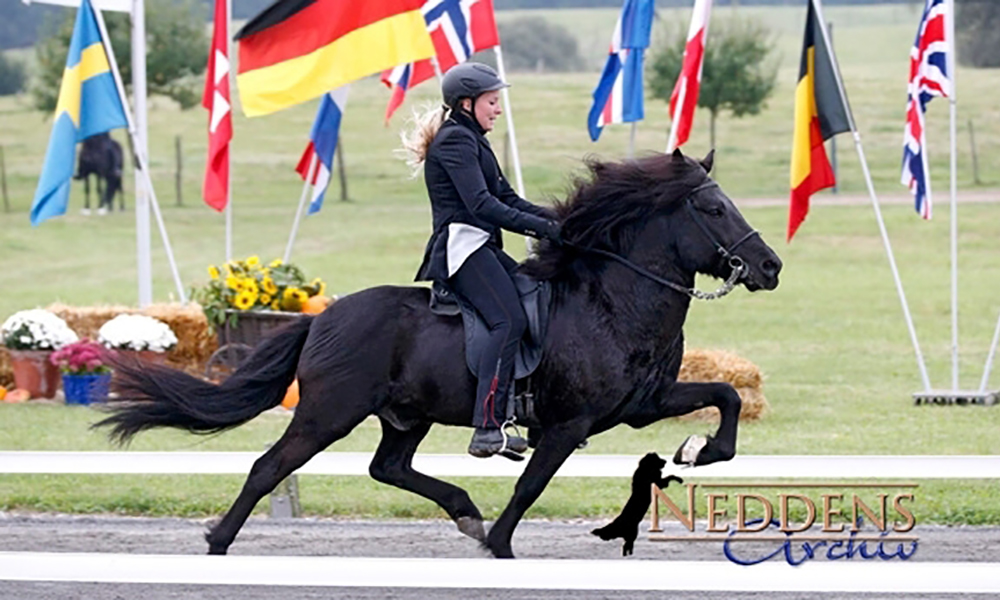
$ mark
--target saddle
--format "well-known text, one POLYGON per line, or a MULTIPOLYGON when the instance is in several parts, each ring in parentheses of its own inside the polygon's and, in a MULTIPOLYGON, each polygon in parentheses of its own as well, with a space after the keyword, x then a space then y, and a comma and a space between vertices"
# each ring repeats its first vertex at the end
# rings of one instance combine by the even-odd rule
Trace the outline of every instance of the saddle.
MULTIPOLYGON (((548 326, 551 289, 548 282, 539 281, 520 273, 515 273, 513 278, 528 324, 525 333, 520 342, 516 356, 514 373, 515 385, 510 386, 510 400, 507 404, 507 419, 512 418, 518 423, 528 427, 537 426, 537 420, 534 413, 534 396, 530 389, 530 377, 541 362, 544 341, 548 326)), ((477 366, 488 342, 489 328, 474 306, 441 282, 433 282, 430 298, 430 311, 439 316, 462 316, 465 335, 466 363, 471 372, 478 377, 477 366)))

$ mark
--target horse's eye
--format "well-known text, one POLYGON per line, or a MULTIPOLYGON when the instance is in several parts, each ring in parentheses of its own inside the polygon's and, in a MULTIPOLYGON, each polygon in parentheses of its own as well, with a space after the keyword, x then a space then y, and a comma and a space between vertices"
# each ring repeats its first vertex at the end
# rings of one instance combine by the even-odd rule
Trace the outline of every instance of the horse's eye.
POLYGON ((706 212, 713 217, 719 217, 723 216, 724 210, 720 207, 716 206, 708 208, 706 212))

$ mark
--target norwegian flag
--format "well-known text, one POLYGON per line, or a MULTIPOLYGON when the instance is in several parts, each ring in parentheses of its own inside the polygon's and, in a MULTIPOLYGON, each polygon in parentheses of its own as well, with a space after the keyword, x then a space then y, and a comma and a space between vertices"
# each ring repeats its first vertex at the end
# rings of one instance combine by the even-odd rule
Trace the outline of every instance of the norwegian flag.
MULTIPOLYGON (((474 53, 499 45, 499 37, 496 26, 492 0, 427 0, 421 9, 435 48, 438 69, 443 74, 455 65, 466 61, 474 53)), ((384 71, 381 78, 382 82, 393 90, 393 95, 387 107, 385 119, 387 123, 395 111, 402 103, 409 89, 435 76, 435 68, 430 59, 398 66, 393 69, 384 71)))
POLYGON ((904 135, 904 146, 901 183, 909 187, 915 198, 915 209, 925 220, 932 217, 930 181, 925 136, 925 116, 927 103, 935 96, 948 97, 951 92, 951 84, 948 71, 948 54, 950 45, 947 36, 946 17, 947 7, 946 0, 926 0, 926 5, 910 57, 910 76, 904 135))
POLYGON ((682 69, 670 98, 669 110, 671 117, 671 128, 667 152, 671 152, 676 148, 681 146, 688 140, 698 99, 702 75, 704 55, 712 5, 712 0, 696 0, 683 57, 682 69))
POLYGON ((215 0, 212 43, 210 48, 202 104, 209 112, 209 139, 203 190, 204 201, 218 212, 224 211, 228 202, 229 190, 229 145, 232 138, 232 127, 229 74, 230 70, 228 37, 227 32, 229 19, 226 0, 215 0))
POLYGON ((349 86, 345 86, 327 93, 322 97, 310 135, 310 140, 296 168, 303 180, 309 179, 310 168, 312 164, 312 176, 309 182, 313 187, 308 214, 314 214, 321 209, 327 188, 331 179, 333 160, 339 137, 339 128, 346 105, 349 86))
POLYGON ((639 121, 644 118, 643 99, 643 60, 644 50, 649 44, 653 12, 653 0, 626 0, 615 28, 608 58, 597 87, 593 93, 594 101, 588 117, 588 129, 592 140, 597 141, 604 126, 610 123, 639 121))

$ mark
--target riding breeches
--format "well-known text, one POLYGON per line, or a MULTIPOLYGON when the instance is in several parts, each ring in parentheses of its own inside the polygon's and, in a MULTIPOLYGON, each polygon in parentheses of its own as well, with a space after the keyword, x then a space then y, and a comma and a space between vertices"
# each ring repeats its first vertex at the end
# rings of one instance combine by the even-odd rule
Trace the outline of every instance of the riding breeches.
POLYGON ((468 257, 459 269, 448 281, 453 290, 473 305, 484 319, 489 329, 489 342, 477 367, 478 383, 473 422, 474 427, 497 428, 505 421, 508 389, 514 374, 515 356, 521 339, 527 326, 527 319, 521 306, 519 296, 511 276, 518 264, 503 252, 484 245, 468 257))

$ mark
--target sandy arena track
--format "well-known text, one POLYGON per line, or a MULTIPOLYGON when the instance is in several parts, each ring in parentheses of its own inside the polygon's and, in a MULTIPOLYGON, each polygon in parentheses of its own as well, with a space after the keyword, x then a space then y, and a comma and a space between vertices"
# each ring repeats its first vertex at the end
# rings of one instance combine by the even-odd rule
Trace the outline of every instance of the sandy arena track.
MULTIPOLYGON (((313 519, 277 520, 254 518, 246 525, 232 547, 232 554, 255 555, 286 555, 477 558, 486 556, 476 543, 457 532, 450 521, 372 521, 313 519)), ((0 600, 99 600, 204 598, 252 600, 270 598, 426 598, 495 600, 513 598, 579 599, 732 598, 733 594, 676 594, 624 592, 562 592, 483 590, 411 590, 391 588, 291 588, 277 587, 18 582, 0 582, 0 600)), ((207 549, 202 537, 207 522, 202 520, 0 514, 0 551, 202 554, 207 549)), ((525 521, 514 536, 514 552, 525 558, 636 560, 724 560, 719 543, 657 543, 646 541, 645 522, 632 558, 621 559, 619 542, 603 542, 587 532, 605 521, 525 521)), ((922 540, 913 561, 997 561, 1000 554, 1000 528, 918 526, 916 532, 922 540)), ((857 594, 740 594, 740 598, 857 598, 857 594)), ((503 578, 503 561, 497 561, 497 578, 503 578)))

